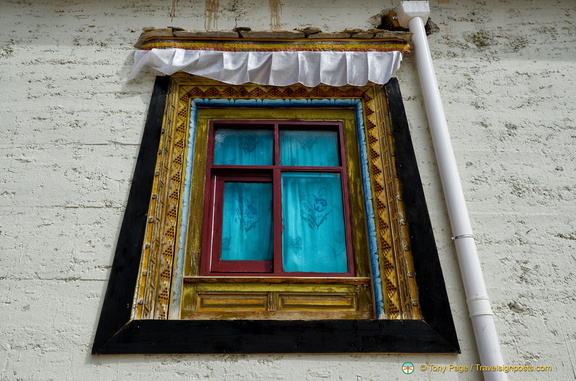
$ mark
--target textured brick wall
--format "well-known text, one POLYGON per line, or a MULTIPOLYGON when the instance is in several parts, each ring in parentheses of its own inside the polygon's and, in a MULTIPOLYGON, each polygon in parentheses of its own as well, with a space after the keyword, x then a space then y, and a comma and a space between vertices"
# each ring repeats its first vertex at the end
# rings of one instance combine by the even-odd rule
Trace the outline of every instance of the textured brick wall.
MULTIPOLYGON (((236 26, 249 26, 256 30, 315 26, 327 31, 371 27, 372 17, 395 1, 357 1, 353 6, 342 0, 313 3, 297 0, 272 2, 207 0, 206 5, 218 5, 219 13, 205 12, 205 4, 180 1, 176 18, 169 18, 171 1, 11 1, 0 2, 0 380, 139 380, 143 379, 284 380, 344 380, 427 379, 480 380, 479 373, 421 373, 406 377, 401 372, 402 362, 467 365, 478 362, 430 142, 413 57, 405 57, 400 78, 463 354, 455 356, 418 355, 312 356, 91 356, 90 351, 128 191, 154 77, 149 72, 128 83, 124 79, 130 69, 132 47, 143 26, 179 26, 189 29, 203 29, 208 19, 210 25, 227 31, 236 26)), ((576 67, 576 5, 571 1, 471 1, 442 0, 431 2, 433 18, 440 30, 429 38, 479 250, 506 362, 510 365, 552 365, 553 372, 509 375, 514 380, 555 380, 575 378, 576 351, 574 279, 576 236, 576 166, 575 162, 576 116, 573 105, 576 67)))

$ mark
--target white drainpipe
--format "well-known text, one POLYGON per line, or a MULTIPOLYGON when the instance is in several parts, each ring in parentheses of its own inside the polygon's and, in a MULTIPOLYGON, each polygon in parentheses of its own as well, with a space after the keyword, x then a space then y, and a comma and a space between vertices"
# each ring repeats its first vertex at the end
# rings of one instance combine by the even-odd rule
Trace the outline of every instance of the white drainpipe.
MULTIPOLYGON (((469 315, 471 319, 481 364, 488 367, 504 365, 490 304, 473 235, 470 221, 459 176, 443 107, 433 66, 424 26, 430 14, 428 1, 403 1, 396 9, 400 25, 408 27, 413 34, 412 41, 427 114, 452 230, 453 239, 456 249, 468 304, 469 315)), ((484 379, 488 381, 507 380, 507 375, 502 371, 484 371, 484 379)))

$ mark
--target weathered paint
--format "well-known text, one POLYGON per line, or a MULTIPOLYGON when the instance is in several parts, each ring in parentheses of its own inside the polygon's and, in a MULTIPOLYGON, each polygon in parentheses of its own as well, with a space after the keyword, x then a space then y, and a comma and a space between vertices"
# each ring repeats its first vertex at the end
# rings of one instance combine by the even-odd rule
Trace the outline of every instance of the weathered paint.
POLYGON ((208 31, 211 30, 217 30, 218 28, 219 0, 205 0, 205 16, 204 29, 208 31))

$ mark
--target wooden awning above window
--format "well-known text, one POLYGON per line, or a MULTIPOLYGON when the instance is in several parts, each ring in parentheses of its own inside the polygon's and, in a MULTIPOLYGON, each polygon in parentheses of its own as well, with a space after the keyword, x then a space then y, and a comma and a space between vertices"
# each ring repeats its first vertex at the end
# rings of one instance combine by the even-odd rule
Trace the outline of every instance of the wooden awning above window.
MULTIPOLYGON (((281 38, 270 38, 272 34, 260 35, 268 38, 247 38, 215 37, 207 37, 207 33, 173 32, 171 37, 166 30, 144 32, 137 44, 138 49, 134 56, 134 68, 129 78, 135 77, 144 67, 149 67, 166 75, 171 75, 179 71, 201 76, 231 84, 255 83, 263 85, 285 86, 297 83, 312 87, 321 83, 334 86, 351 85, 362 86, 370 82, 384 85, 399 68, 403 53, 409 52, 410 47, 407 40, 389 32, 356 34, 348 34, 349 38, 326 39, 322 38, 301 38, 305 33, 298 34, 298 38, 289 39, 281 38), (370 36, 373 38, 355 38, 354 36, 370 36)), ((286 36, 293 36, 294 32, 285 32, 286 36)), ((281 32, 276 32, 276 36, 284 36, 281 32)), ((257 32, 252 32, 252 36, 258 36, 257 32)))

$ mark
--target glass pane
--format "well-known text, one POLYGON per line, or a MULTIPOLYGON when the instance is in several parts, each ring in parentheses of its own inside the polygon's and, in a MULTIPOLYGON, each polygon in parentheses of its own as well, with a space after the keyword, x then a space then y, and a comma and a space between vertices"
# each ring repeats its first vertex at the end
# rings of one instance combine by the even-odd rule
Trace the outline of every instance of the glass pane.
POLYGON ((284 173, 282 177, 283 229, 283 267, 286 272, 344 273, 348 271, 346 250, 345 229, 340 175, 328 173, 284 173))
POLYGON ((280 159, 281 165, 288 166, 339 166, 340 162, 338 152, 338 133, 335 131, 313 131, 291 130, 284 130, 280 132, 280 159))
POLYGON ((226 182, 224 186, 223 205, 223 213, 220 260, 232 260, 255 261, 272 260, 273 256, 272 194, 272 183, 256 183, 226 182))
POLYGON ((259 130, 219 129, 215 132, 214 161, 214 165, 271 165, 273 158, 273 132, 270 130, 259 130))

